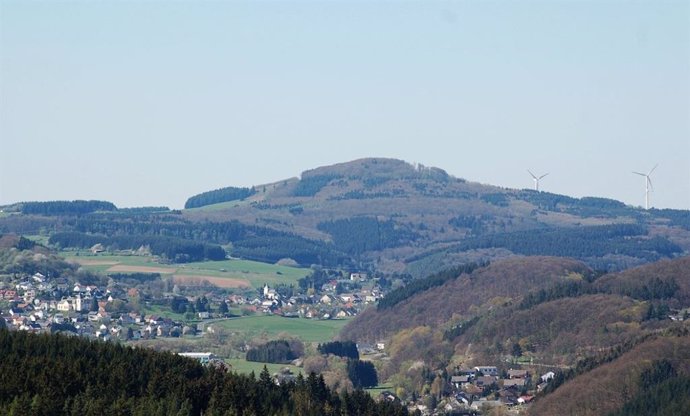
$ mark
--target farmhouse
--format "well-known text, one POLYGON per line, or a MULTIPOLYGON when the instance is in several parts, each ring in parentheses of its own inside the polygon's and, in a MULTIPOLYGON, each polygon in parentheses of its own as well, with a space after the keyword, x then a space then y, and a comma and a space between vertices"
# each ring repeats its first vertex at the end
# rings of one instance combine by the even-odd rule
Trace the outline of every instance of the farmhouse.
POLYGON ((522 379, 518 378, 519 379, 509 379, 503 380, 503 386, 507 388, 507 387, 511 387, 513 386, 518 387, 522 387, 526 386, 526 382, 527 380, 523 378, 522 379))
POLYGON ((493 366, 476 366, 475 368, 474 366, 474 371, 480 373, 485 376, 498 376, 498 371, 497 367, 493 366))
POLYGON ((508 378, 513 379, 519 378, 520 379, 529 378, 529 373, 525 370, 519 370, 512 369, 508 370, 508 378))
POLYGON ((215 355, 209 352, 186 352, 184 353, 178 353, 178 355, 189 358, 195 359, 199 361, 200 363, 205 364, 209 364, 212 359, 216 358, 215 355))

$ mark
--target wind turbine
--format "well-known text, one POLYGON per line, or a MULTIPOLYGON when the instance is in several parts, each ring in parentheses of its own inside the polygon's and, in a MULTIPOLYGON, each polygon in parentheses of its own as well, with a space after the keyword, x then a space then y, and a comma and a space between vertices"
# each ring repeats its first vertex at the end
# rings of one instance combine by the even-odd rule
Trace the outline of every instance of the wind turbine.
POLYGON ((633 171, 632 173, 642 176, 645 178, 645 209, 648 210, 649 208, 649 195, 650 189, 653 190, 652 182, 651 181, 650 176, 655 169, 657 168, 658 164, 658 163, 646 174, 642 173, 633 171))
POLYGON ((528 172, 532 177, 534 181, 535 185, 535 190, 538 191, 539 191, 539 181, 543 178, 549 174, 549 173, 544 174, 538 177, 535 175, 529 170, 527 170, 528 172))

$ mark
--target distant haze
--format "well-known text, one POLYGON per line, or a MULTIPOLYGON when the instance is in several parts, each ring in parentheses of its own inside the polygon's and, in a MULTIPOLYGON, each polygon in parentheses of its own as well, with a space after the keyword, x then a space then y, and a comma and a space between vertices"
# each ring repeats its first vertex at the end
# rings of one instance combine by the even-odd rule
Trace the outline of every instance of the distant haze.
POLYGON ((538 175, 550 172, 540 183, 541 190, 569 195, 609 197, 637 206, 644 206, 644 179, 631 171, 648 172, 657 162, 651 206, 690 209, 690 5, 687 1, 629 2, 625 1, 399 2, 232 2, 228 1, 146 2, 36 2, 1 0, 0 5, 0 205, 26 200, 105 199, 119 206, 165 205, 179 209, 192 194, 225 186, 249 186, 297 176, 304 170, 363 157, 391 157, 438 167, 467 180, 513 188, 533 187, 527 168, 538 175))

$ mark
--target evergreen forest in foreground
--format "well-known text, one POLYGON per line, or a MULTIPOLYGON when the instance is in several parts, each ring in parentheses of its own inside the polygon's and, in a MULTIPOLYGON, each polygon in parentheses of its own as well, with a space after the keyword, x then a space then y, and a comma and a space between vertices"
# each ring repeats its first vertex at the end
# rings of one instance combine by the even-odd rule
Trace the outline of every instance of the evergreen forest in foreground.
POLYGON ((300 373, 295 382, 276 385, 266 369, 258 376, 237 374, 213 367, 205 367, 193 360, 170 353, 130 347, 60 335, 36 335, 23 332, 0 329, 0 414, 13 416, 36 415, 147 415, 314 415, 404 415, 408 412, 401 406, 386 402, 376 402, 361 389, 350 394, 336 395, 327 388, 322 377, 311 374, 305 378, 300 373))

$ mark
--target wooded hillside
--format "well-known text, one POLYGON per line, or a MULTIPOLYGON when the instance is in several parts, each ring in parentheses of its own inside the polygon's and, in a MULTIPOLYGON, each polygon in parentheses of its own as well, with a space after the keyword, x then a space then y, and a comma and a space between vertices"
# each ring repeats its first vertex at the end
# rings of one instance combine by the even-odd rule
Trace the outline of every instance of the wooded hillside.
POLYGON ((311 375, 305 378, 300 375, 295 382, 276 385, 266 370, 258 376, 229 373, 213 367, 203 367, 194 360, 166 352, 120 346, 116 344, 58 335, 38 335, 0 329, 0 414, 13 416, 62 414, 75 416, 113 414, 150 415, 307 415, 406 415, 407 411, 398 405, 385 402, 377 403, 366 393, 359 391, 341 396, 336 395, 327 388, 322 377, 311 375))
POLYGON ((537 400, 529 412, 530 415, 570 415, 595 416, 611 414, 631 416, 646 415, 685 415, 690 408, 690 337, 686 330, 651 338, 637 345, 617 358, 567 381, 553 392, 537 400), (673 370, 655 380, 647 380, 647 385, 643 381, 643 374, 651 371, 660 361, 667 361, 673 370), (650 408, 630 406, 626 412, 619 413, 627 403, 631 404, 641 396, 651 403, 656 399, 663 399, 650 408), (650 390, 662 383, 674 380, 674 384, 665 386, 669 394, 659 394, 664 390, 656 390, 657 395, 649 394, 650 390))
POLYGON ((340 337, 346 339, 375 341, 390 335, 402 329, 425 325, 443 325, 455 315, 471 317, 482 307, 488 307, 491 301, 495 300, 501 304, 512 299, 518 300, 521 296, 533 290, 566 280, 571 273, 586 275, 592 272, 583 263, 570 259, 547 257, 526 257, 502 260, 449 280, 441 286, 432 287, 428 290, 420 292, 412 297, 389 308, 378 310, 371 308, 366 310, 342 330, 340 337))

